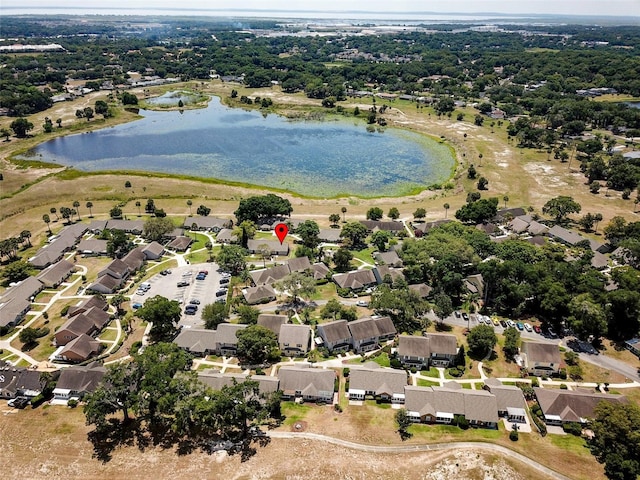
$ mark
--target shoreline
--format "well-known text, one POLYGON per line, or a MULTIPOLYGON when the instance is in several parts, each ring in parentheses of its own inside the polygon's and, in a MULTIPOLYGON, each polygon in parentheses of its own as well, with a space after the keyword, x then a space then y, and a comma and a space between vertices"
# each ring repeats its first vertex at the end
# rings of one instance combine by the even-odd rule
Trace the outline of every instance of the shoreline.
MULTIPOLYGON (((86 133, 113 127, 145 118, 137 112, 133 118, 124 118, 134 110, 144 110, 156 112, 167 112, 208 108, 213 97, 217 97, 221 105, 227 108, 262 112, 277 115, 283 119, 295 121, 323 121, 306 117, 316 111, 332 121, 350 121, 351 117, 332 110, 326 111, 310 105, 298 105, 285 103, 266 109, 256 108, 249 105, 236 105, 219 92, 206 92, 190 89, 187 81, 186 85, 174 84, 161 88, 150 96, 140 100, 138 108, 132 109, 119 108, 117 114, 107 119, 96 119, 92 122, 75 123, 58 131, 54 130, 53 135, 39 133, 29 138, 30 144, 8 153, 5 160, 20 169, 28 168, 63 169, 59 171, 45 175, 41 179, 56 175, 61 180, 71 180, 83 177, 114 175, 125 175, 194 181, 206 184, 245 188, 251 190, 263 190, 289 195, 294 198, 310 200, 330 200, 353 199, 361 200, 412 199, 429 194, 436 195, 448 190, 454 190, 456 186, 456 174, 460 166, 464 164, 454 145, 444 137, 421 131, 410 126, 394 124, 387 127, 416 134, 432 142, 444 146, 451 155, 451 165, 446 176, 442 181, 410 188, 395 195, 376 195, 368 196, 346 192, 340 192, 330 195, 310 195, 284 188, 234 180, 185 174, 133 169, 129 170, 116 169, 89 171, 66 165, 33 159, 16 158, 55 138, 86 133), (151 98, 157 98, 171 91, 189 92, 205 99, 182 107, 174 106, 155 106, 144 101, 151 98), (294 110, 303 114, 303 118, 297 118, 291 114, 294 110), (434 185, 442 188, 431 189, 434 185)), ((0 199, 11 198, 25 189, 21 188, 1 195, 0 199)), ((361 122, 362 118, 352 117, 361 122)))

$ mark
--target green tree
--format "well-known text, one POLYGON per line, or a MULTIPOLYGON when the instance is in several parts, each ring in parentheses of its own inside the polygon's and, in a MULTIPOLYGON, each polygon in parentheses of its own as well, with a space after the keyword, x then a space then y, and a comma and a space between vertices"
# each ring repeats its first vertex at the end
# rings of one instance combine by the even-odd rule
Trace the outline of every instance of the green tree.
POLYGON ((42 216, 44 222, 47 226, 49 234, 53 234, 52 233, 50 226, 50 221, 51 223, 50 217, 48 214, 44 214, 43 217, 42 216))
POLYGON ((320 313, 321 318, 326 319, 332 318, 334 320, 341 318, 340 315, 343 309, 342 305, 336 298, 331 298, 325 305, 321 310, 320 313))
POLYGON ((59 219, 59 217, 57 213, 57 209, 55 207, 51 207, 50 209, 50 213, 56 215, 56 221, 60 220, 59 219))
POLYGON ((123 416, 123 422, 127 423, 130 419, 130 410, 136 408, 138 400, 138 391, 141 374, 135 362, 127 363, 110 364, 102 382, 94 392, 88 394, 84 399, 85 404, 83 408, 87 425, 95 425, 99 430, 107 425, 108 418, 116 412, 121 412, 123 416))
POLYGON ((568 319, 569 324, 580 338, 585 339, 592 335, 596 338, 598 338, 606 334, 607 328, 607 324, 605 312, 601 305, 595 301, 589 293, 583 293, 572 298, 568 307, 570 315, 568 319))
POLYGON ((160 295, 156 295, 146 301, 143 307, 137 310, 136 315, 148 322, 153 324, 150 331, 151 340, 155 342, 172 341, 177 332, 177 325, 181 316, 181 310, 180 305, 177 301, 168 299, 160 295))
POLYGON ((186 200, 188 201, 186 202, 189 208, 190 214, 191 217, 192 213, 192 207, 193 203, 192 200, 188 199, 190 200, 186 200))
POLYGON ((520 341, 520 333, 515 327, 510 327, 504 330, 504 334, 505 340, 503 348, 506 358, 512 360, 518 352, 520 341))
POLYGON ((245 255, 246 257, 247 252, 243 247, 235 245, 223 245, 220 251, 216 257, 216 260, 222 269, 236 275, 243 271, 246 267, 245 255))
POLYGON ((236 309, 238 314, 240 324, 254 325, 257 324, 258 317, 260 314, 260 310, 254 307, 248 305, 244 305, 240 304, 242 305, 238 305, 236 309))
POLYGON ((109 111, 108 104, 103 100, 97 100, 94 105, 95 113, 103 116, 103 118, 107 118, 109 115, 109 111))
POLYGON ((170 233, 175 229, 175 225, 171 219, 166 217, 151 217, 144 222, 142 236, 149 241, 159 241, 166 235, 170 233))
POLYGON ((123 213, 121 208, 117 205, 112 208, 111 208, 109 213, 111 218, 122 218, 123 213))
POLYGON ((395 207, 391 207, 387 215, 390 219, 395 220, 396 220, 400 217, 400 213, 398 209, 395 207))
POLYGON ((448 210, 450 207, 449 203, 445 203, 443 206, 443 207, 445 210, 445 219, 447 218, 447 214, 448 210))
POLYGON ((317 223, 312 220, 306 220, 298 225, 294 232, 301 238, 303 245, 307 247, 312 249, 317 247, 320 242, 319 237, 319 227, 317 223))
POLYGON ((371 207, 371 208, 367 210, 366 217, 369 220, 376 221, 381 220, 383 216, 383 212, 381 208, 377 207, 371 207))
POLYGON ((344 272, 350 270, 350 262, 353 258, 353 254, 346 248, 342 247, 335 251, 332 259, 335 265, 336 270, 340 272, 344 272))
POLYGON ((90 121, 94 116, 94 110, 90 107, 85 107, 83 111, 85 119, 86 117, 87 121, 90 121))
POLYGON ((262 196, 253 196, 241 200, 238 208, 234 213, 239 223, 245 220, 251 220, 257 224, 260 224, 260 219, 268 217, 289 216, 293 210, 290 201, 274 194, 269 194, 262 196))
POLYGON ((483 176, 482 176, 478 179, 477 186, 478 190, 487 190, 488 180, 483 176))
POLYGON ((374 232, 371 236, 370 240, 372 245, 376 247, 378 251, 383 252, 386 250, 386 246, 388 241, 392 238, 390 232, 383 230, 379 230, 374 232))
POLYGON ((390 316, 398 332, 413 332, 426 326, 428 322, 424 317, 430 308, 428 303, 424 300, 414 291, 405 286, 402 288, 393 288, 385 284, 381 284, 371 297, 370 308, 377 311, 381 315, 386 315, 390 316))
POLYGON ((237 348, 238 357, 242 359, 244 363, 252 365, 261 365, 268 361, 272 362, 280 360, 280 352, 278 349, 277 335, 267 328, 259 325, 250 325, 250 326, 237 332, 238 341, 237 348))
POLYGON ((87 201, 85 207, 86 205, 86 209, 87 207, 90 213, 89 218, 93 218, 92 211, 93 203, 91 201, 87 201))
POLYGON ((435 296, 434 301, 433 310, 435 315, 439 318, 441 324, 444 320, 444 319, 451 315, 454 311, 451 299, 449 296, 444 293, 439 293, 435 296))
POLYGON ((130 93, 126 91, 122 93, 121 100, 124 106, 125 105, 137 105, 138 103, 138 99, 136 95, 130 93))
POLYGON ((404 441, 411 437, 412 435, 408 430, 412 423, 406 409, 402 408, 397 411, 395 415, 395 420, 398 427, 398 432, 402 440, 404 441))
POLYGON ((116 307, 117 314, 120 315, 121 313, 121 308, 120 308, 122 304, 128 301, 127 297, 123 294, 122 293, 118 293, 112 297, 109 303, 113 306, 116 307))
POLYGON ((140 210, 141 206, 141 202, 140 201, 136 201, 135 204, 136 208, 137 206, 138 212, 138 217, 142 216, 141 215, 141 211, 140 210))
POLYGON ((31 246, 31 242, 30 239, 32 235, 30 231, 28 230, 22 230, 20 234, 20 238, 23 242, 25 241, 27 242, 29 246, 31 246))
POLYGON ((345 216, 347 211, 347 208, 343 206, 342 208, 341 206, 341 212, 343 216, 343 222, 345 222, 346 224, 346 220, 345 216))
POLYGON ((471 164, 470 166, 469 164, 467 176, 470 179, 475 179, 477 175, 477 172, 473 164, 471 164))
POLYGON ((474 224, 483 223, 493 218, 497 213, 498 197, 487 199, 480 199, 464 205, 455 213, 455 217, 462 222, 474 224))
POLYGON ((572 197, 568 196, 559 196, 554 198, 553 198, 546 202, 542 210, 545 215, 549 215, 553 217, 556 223, 561 223, 565 221, 568 214, 580 212, 581 208, 580 204, 574 201, 572 197))
POLYGON ((28 132, 34 128, 33 124, 25 118, 21 117, 14 120, 10 125, 10 127, 18 138, 25 138, 28 132))
POLYGON ((228 317, 227 307, 224 303, 218 302, 213 303, 205 305, 202 311, 202 318, 205 323, 205 328, 215 330, 219 324, 224 323, 228 317))
POLYGON ((2 128, 0 128, 0 137, 4 137, 5 138, 5 142, 10 142, 11 130, 5 127, 2 128))
POLYGON ((608 478, 614 480, 636 480, 640 472, 640 438, 637 433, 640 429, 640 407, 632 403, 624 404, 601 401, 594 410, 594 418, 590 426, 594 434, 589 443, 589 448, 598 461, 605 465, 605 473, 608 478))
POLYGON ((316 291, 316 283, 313 278, 301 272, 293 272, 275 284, 276 287, 279 291, 287 294, 293 298, 293 302, 295 305, 298 301, 298 297, 311 297, 316 291))
POLYGON ((367 229, 362 223, 358 222, 349 222, 344 225, 341 230, 340 237, 348 241, 350 245, 355 247, 363 244, 364 239, 367 237, 368 233, 367 229))
POLYGON ((483 358, 491 352, 497 342, 497 338, 493 329, 493 328, 487 325, 479 325, 471 329, 467 337, 467 341, 470 353, 477 358, 483 358))
POLYGON ((425 218, 426 216, 426 210, 423 208, 417 208, 413 214, 413 217, 417 220, 421 220, 425 218))
POLYGON ((18 282, 28 277, 30 273, 30 266, 27 262, 20 260, 9 263, 3 270, 3 275, 6 279, 7 283, 18 282))
POLYGON ((339 222, 340 220, 340 215, 338 214, 332 214, 329 216, 329 220, 332 226, 336 226, 339 222))
POLYGON ((29 327, 24 327, 20 332, 19 336, 19 340, 26 346, 30 346, 34 345, 37 341, 38 337, 38 332, 36 329, 29 327))
POLYGON ((201 216, 205 216, 205 217, 209 215, 212 209, 204 205, 200 205, 197 209, 197 215, 201 216))

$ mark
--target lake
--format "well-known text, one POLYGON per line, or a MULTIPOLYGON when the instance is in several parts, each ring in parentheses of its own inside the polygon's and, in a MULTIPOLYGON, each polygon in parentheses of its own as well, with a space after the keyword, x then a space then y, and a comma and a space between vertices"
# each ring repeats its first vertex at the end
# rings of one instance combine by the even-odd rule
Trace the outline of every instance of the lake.
POLYGON ((133 122, 91 132, 60 137, 38 145, 24 158, 55 162, 86 171, 123 170, 141 170, 219 179, 281 189, 313 197, 352 195, 364 197, 401 196, 421 190, 432 184, 444 182, 450 177, 455 161, 448 147, 426 136, 400 129, 386 128, 383 133, 367 131, 364 120, 355 118, 318 121, 291 120, 277 115, 262 116, 261 112, 229 108, 221 104, 219 98, 213 96, 207 108, 182 111, 140 111, 144 118, 133 122))

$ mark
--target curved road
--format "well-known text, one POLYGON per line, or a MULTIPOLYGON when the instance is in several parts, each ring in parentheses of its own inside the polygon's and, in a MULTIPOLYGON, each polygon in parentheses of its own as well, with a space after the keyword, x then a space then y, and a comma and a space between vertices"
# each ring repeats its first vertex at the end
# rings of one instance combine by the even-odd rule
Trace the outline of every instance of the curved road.
POLYGON ((307 432, 283 432, 272 431, 266 433, 270 438, 290 439, 301 438, 311 440, 323 441, 335 445, 356 450, 372 453, 406 453, 436 451, 466 449, 479 449, 486 450, 506 456, 517 460, 535 469, 551 478, 562 480, 571 480, 570 478, 555 471, 523 455, 503 446, 487 442, 458 442, 412 445, 389 446, 360 444, 323 435, 307 432))

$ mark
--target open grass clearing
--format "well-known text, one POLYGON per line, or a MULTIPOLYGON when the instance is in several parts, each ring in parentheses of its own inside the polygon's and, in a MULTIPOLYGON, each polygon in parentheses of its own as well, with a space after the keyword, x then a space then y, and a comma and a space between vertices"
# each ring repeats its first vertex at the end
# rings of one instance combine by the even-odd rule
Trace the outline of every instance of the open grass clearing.
POLYGON ((118 331, 116 327, 114 322, 110 323, 115 326, 108 327, 104 329, 103 330, 99 336, 101 340, 114 342, 117 338, 118 334, 117 336, 118 331))

